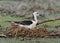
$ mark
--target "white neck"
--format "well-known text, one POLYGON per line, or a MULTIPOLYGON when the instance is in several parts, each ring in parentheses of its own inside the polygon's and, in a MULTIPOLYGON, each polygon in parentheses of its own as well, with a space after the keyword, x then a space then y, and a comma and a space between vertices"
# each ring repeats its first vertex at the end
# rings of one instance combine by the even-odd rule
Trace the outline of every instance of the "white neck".
POLYGON ((37 23, 37 16, 34 14, 33 14, 35 22, 37 23))

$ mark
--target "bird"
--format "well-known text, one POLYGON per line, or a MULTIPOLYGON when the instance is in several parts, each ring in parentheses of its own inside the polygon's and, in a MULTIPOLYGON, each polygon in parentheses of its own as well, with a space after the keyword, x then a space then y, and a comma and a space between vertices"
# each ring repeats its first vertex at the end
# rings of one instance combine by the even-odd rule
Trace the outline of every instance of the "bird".
MULTIPOLYGON (((19 22, 17 21, 11 22, 22 27, 29 28, 31 29, 37 26, 38 23, 37 16, 39 16, 39 14, 36 10, 34 13, 33 11, 33 15, 34 19, 32 20, 26 20, 19 22)), ((9 22, 10 22, 10 21, 9 20, 9 22)))

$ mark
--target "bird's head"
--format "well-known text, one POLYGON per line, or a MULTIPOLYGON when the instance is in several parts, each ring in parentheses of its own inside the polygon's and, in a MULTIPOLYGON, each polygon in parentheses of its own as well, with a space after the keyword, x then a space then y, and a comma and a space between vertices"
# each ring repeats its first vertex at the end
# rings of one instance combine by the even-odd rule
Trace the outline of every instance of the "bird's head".
POLYGON ((38 12, 34 12, 33 15, 39 16, 39 13, 38 12))

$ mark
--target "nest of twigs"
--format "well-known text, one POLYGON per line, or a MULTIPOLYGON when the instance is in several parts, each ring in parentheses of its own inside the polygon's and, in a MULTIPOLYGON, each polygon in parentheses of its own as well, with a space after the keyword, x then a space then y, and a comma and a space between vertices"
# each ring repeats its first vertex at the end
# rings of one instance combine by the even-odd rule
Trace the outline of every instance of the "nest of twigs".
POLYGON ((7 36, 12 37, 43 37, 48 36, 48 31, 44 28, 37 27, 32 29, 21 27, 18 25, 12 25, 10 29, 7 30, 3 33, 7 36))
POLYGON ((49 38, 54 37, 55 39, 56 36, 60 37, 60 31, 53 32, 55 31, 48 32, 47 29, 39 27, 32 28, 32 29, 21 27, 18 25, 12 24, 10 28, 11 29, 9 29, 5 31, 0 31, 0 37, 40 37, 41 38, 49 36, 47 37, 49 38))

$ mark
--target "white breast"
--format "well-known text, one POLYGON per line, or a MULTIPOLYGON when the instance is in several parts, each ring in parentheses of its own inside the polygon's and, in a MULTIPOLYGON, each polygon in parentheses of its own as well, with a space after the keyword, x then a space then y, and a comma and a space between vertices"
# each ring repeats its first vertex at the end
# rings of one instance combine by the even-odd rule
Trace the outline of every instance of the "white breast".
POLYGON ((30 29, 36 27, 36 23, 37 24, 35 21, 32 21, 33 23, 27 27, 30 28, 30 29))

